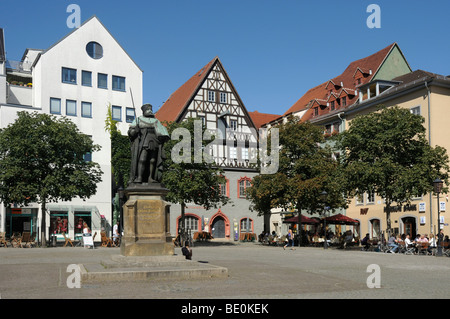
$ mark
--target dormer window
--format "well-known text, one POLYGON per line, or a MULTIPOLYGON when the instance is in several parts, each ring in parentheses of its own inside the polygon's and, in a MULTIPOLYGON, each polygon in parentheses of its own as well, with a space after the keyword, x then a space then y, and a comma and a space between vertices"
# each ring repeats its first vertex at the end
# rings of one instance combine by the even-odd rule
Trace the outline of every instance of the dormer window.
POLYGON ((331 111, 335 110, 335 101, 331 101, 330 104, 330 109, 331 111))
POLYGON ((341 103, 342 101, 342 105, 344 108, 347 104, 347 100, 345 96, 343 98, 342 96, 341 103))
POLYGON ((318 107, 315 107, 314 110, 314 116, 318 116, 319 115, 319 111, 318 107))

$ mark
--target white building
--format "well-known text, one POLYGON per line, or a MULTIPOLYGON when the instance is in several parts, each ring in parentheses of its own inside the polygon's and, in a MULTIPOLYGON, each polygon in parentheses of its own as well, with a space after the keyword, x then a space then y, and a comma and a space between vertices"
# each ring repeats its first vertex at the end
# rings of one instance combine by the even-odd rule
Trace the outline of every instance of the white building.
MULTIPOLYGON (((101 145, 101 151, 91 154, 91 160, 97 162, 103 171, 102 182, 97 185, 97 193, 86 201, 75 199, 69 202, 49 203, 45 218, 49 233, 61 233, 64 229, 73 240, 82 230, 78 227, 80 220, 87 222, 93 233, 98 232, 96 240, 100 239, 99 233, 102 227, 109 231, 112 215, 111 146, 109 133, 105 131, 105 122, 108 105, 112 106, 113 118, 119 122, 119 128, 125 135, 129 124, 135 117, 133 104, 139 112, 142 104, 142 71, 98 19, 94 16, 46 50, 27 49, 19 63, 5 59, 5 44, 3 40, 3 30, 0 29, 0 126, 3 128, 16 120, 18 111, 36 111, 59 116, 66 116, 79 126, 80 131, 92 137, 95 144, 101 145)), ((4 231, 8 234, 30 230, 34 233, 40 225, 39 219, 43 217, 38 204, 23 208, 0 205, 0 231, 4 231)))

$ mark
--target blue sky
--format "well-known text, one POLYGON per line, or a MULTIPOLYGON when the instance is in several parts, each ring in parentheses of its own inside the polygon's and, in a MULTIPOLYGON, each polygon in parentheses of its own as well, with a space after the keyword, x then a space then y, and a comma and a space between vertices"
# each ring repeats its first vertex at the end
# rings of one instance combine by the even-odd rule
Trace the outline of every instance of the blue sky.
POLYGON ((450 1, 384 0, 329 0, 317 1, 295 0, 189 0, 140 1, 90 0, 24 0, 18 1, 2 0, 0 4, 0 27, 5 28, 7 59, 19 61, 26 48, 46 49, 70 32, 65 22, 69 15, 65 10, 71 2, 80 6, 82 23, 95 14, 141 68, 144 72, 144 103, 153 103, 155 111, 180 86, 214 57, 219 57, 245 105, 248 110, 281 115, 309 89, 342 73, 349 63, 374 53, 394 42, 398 43, 413 70, 420 69, 450 76, 450 42, 448 36, 448 14, 450 10, 450 1), (367 27, 366 21, 370 14, 366 12, 368 4, 379 4, 381 11, 381 29, 371 29, 367 27))

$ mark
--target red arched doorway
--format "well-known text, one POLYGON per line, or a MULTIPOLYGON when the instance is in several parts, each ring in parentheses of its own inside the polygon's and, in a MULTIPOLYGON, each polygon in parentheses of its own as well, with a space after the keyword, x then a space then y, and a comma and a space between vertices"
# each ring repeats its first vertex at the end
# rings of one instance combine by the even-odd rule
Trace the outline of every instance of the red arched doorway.
POLYGON ((230 237, 230 223, 228 217, 224 214, 222 213, 220 209, 219 209, 217 213, 212 216, 209 223, 212 236, 215 238, 225 238, 229 239, 230 237))

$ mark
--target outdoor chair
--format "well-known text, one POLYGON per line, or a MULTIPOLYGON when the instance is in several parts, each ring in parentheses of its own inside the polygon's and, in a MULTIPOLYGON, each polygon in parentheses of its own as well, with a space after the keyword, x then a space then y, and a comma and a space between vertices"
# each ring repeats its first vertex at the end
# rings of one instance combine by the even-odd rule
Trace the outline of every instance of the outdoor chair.
POLYGON ((101 247, 108 247, 108 246, 112 247, 113 245, 115 246, 113 241, 112 240, 112 239, 107 237, 105 232, 101 232, 101 247))
POLYGON ((407 255, 414 255, 415 253, 415 247, 416 246, 412 245, 407 246, 405 243, 405 249, 404 254, 407 255))
POLYGON ((35 248, 37 246, 36 241, 36 233, 34 233, 30 238, 29 243, 28 241, 28 245, 31 249, 34 245, 35 248))
POLYGON ((450 257, 450 243, 448 242, 444 242, 443 245, 443 254, 444 254, 449 257, 450 257))
POLYGON ((6 233, 6 232, 1 232, 0 235, 0 245, 5 245, 3 246, 7 248, 6 233))
POLYGON ((429 246, 429 243, 425 243, 427 242, 418 244, 417 249, 417 251, 419 255, 422 254, 427 255, 429 254, 428 250, 429 246))
POLYGON ((66 245, 70 243, 71 246, 74 247, 72 240, 68 237, 67 237, 65 232, 62 233, 65 240, 64 248, 65 246, 66 248, 66 245))
POLYGON ((30 232, 23 232, 22 236, 18 239, 18 243, 17 241, 19 247, 24 248, 24 244, 25 246, 29 243, 31 234, 30 232))

